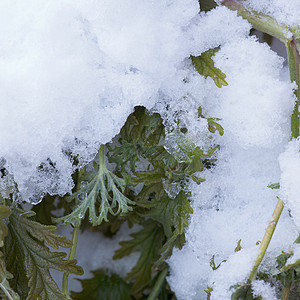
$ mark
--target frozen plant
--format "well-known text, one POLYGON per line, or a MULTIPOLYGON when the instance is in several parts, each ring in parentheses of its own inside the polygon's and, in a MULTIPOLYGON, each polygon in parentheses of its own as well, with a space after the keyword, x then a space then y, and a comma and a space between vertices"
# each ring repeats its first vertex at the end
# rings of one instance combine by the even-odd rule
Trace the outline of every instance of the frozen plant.
POLYGON ((298 299, 300 286, 299 226, 300 222, 299 197, 300 148, 299 141, 299 99, 300 1, 266 0, 166 0, 158 1, 136 0, 27 0, 3 0, 0 4, 0 81, 2 130, 0 134, 0 297, 4 299, 209 299, 298 299), (286 47, 287 62, 271 49, 276 39, 286 47), (85 269, 85 277, 78 277, 81 286, 76 285, 73 276, 82 276, 85 269), (69 254, 58 252, 59 247, 69 248, 69 254), (67 238, 71 229, 71 241, 67 238), (254 31, 263 38, 258 39, 254 31))

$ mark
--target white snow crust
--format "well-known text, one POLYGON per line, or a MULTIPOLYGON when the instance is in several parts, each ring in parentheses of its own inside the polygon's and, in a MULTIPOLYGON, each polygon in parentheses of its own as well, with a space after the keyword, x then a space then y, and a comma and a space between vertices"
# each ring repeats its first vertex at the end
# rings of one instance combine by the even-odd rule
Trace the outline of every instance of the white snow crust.
POLYGON ((300 178, 299 174, 300 170, 300 139, 294 139, 288 143, 284 152, 280 155, 279 159, 281 171, 282 171, 280 180, 281 194, 283 199, 286 203, 291 212, 291 213, 299 230, 300 228, 300 178))
POLYGON ((279 298, 276 296, 276 292, 274 287, 271 287, 269 283, 267 283, 261 280, 256 280, 252 282, 253 292, 253 296, 257 297, 260 296, 265 300, 275 300, 279 298))

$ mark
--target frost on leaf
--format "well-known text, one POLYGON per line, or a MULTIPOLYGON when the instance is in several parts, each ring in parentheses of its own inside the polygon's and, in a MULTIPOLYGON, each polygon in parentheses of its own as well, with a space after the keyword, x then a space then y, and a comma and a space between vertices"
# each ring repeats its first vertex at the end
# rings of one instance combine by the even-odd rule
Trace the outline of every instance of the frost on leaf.
POLYGON ((62 221, 66 224, 75 224, 84 217, 88 209, 89 211, 89 219, 93 226, 96 226, 101 224, 103 220, 107 222, 108 221, 107 217, 109 212, 111 215, 124 214, 133 209, 128 205, 134 205, 135 203, 129 199, 123 194, 125 187, 125 183, 124 179, 118 177, 106 168, 105 161, 104 146, 102 145, 100 149, 100 162, 99 167, 95 162, 94 166, 95 172, 85 174, 85 177, 82 178, 83 181, 88 181, 88 185, 83 185, 79 190, 69 197, 69 201, 74 200, 78 206, 69 215, 55 219, 56 223, 62 221), (116 211, 113 209, 118 207, 116 211))

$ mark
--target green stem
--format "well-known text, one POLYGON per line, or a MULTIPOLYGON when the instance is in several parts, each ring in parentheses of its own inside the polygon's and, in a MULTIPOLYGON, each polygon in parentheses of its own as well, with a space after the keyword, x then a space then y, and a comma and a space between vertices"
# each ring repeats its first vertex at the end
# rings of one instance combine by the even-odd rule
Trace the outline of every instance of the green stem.
POLYGON ((99 152, 100 158, 100 168, 105 165, 105 152, 104 145, 101 145, 100 148, 100 154, 99 152))
MULTIPOLYGON (((73 229, 72 238, 72 244, 68 258, 68 260, 73 260, 75 257, 78 239, 79 230, 81 222, 81 221, 82 220, 78 219, 75 224, 73 229)), ((68 283, 68 278, 69 274, 70 273, 66 272, 63 274, 62 289, 63 293, 65 294, 67 298, 69 298, 68 283)), ((80 180, 80 179, 83 175, 85 171, 85 167, 78 172, 77 183, 76 191, 77 190, 79 190, 81 185, 80 180)))
MULTIPOLYGON (((78 226, 74 227, 72 237, 72 246, 69 253, 68 260, 73 260, 75 257, 76 250, 77 246, 79 230, 80 224, 78 226)), ((62 290, 64 294, 68 297, 69 297, 68 286, 68 279, 69 273, 67 272, 66 271, 63 275, 62 290)))
POLYGON ((223 0, 221 4, 232 10, 237 11, 237 14, 247 20, 253 27, 253 28, 268 34, 275 37, 286 44, 289 39, 289 35, 293 32, 298 30, 289 29, 290 28, 283 24, 278 23, 275 19, 270 16, 251 10, 247 10, 239 1, 231 0, 223 0))
POLYGON ((147 300, 155 300, 157 297, 161 289, 163 283, 166 277, 168 272, 168 268, 165 268, 159 275, 157 280, 152 290, 150 295, 148 296, 147 300))
POLYGON ((300 82, 299 77, 299 53, 296 46, 296 41, 294 37, 292 40, 286 43, 288 61, 290 74, 290 78, 291 82, 296 82, 297 86, 297 87, 294 92, 296 97, 296 100, 293 112, 291 118, 291 130, 292 138, 297 138, 299 135, 299 104, 300 100, 299 85, 300 82))
POLYGON ((281 297, 281 300, 286 300, 288 299, 289 291, 290 293, 291 284, 288 284, 290 285, 284 287, 281 297))
POLYGON ((264 256, 272 237, 276 226, 283 209, 284 205, 283 201, 279 198, 278 201, 272 216, 272 221, 271 221, 266 229, 265 234, 261 243, 259 250, 260 251, 258 255, 253 268, 250 274, 249 279, 251 281, 255 280, 258 268, 264 256))

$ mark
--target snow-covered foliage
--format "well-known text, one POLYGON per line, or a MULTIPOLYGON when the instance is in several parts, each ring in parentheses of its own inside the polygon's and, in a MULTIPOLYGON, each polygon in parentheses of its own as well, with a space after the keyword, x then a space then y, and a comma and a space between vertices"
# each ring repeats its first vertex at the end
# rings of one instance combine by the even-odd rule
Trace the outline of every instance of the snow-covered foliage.
MULTIPOLYGON (((0 134, 0 192, 4 198, 13 193, 15 201, 26 201, 32 204, 40 202, 45 194, 69 194, 74 186, 72 174, 95 158, 101 144, 109 142, 116 136, 135 106, 140 105, 161 115, 167 132, 165 150, 175 152, 177 140, 171 135, 175 125, 188 130, 187 136, 195 145, 207 150, 207 145, 218 145, 216 165, 201 174, 207 180, 200 184, 190 183, 193 211, 186 233, 186 243, 181 250, 176 249, 168 260, 170 271, 167 281, 179 300, 204 299, 207 286, 212 286, 211 299, 229 299, 235 284, 246 282, 258 253, 258 248, 277 201, 278 190, 267 188, 270 184, 280 182, 280 195, 291 211, 292 218, 285 207, 268 250, 267 257, 275 257, 290 246, 297 237, 300 224, 300 149, 299 140, 290 140, 290 119, 295 103, 295 83, 290 82, 284 60, 265 43, 260 43, 256 37, 248 35, 252 26, 234 11, 222 6, 207 12, 200 12, 198 0, 81 0, 77 1, 65 0, 1 0, 0 5, 0 119, 2 126, 0 134), (226 75, 227 86, 217 87, 212 78, 199 75, 189 58, 218 47, 219 51, 213 56, 214 65, 226 75), (207 120, 198 117, 198 109, 201 105, 204 114, 218 118, 225 135, 209 135, 207 120), (212 256, 219 267, 215 271, 211 267, 212 256), (234 251, 240 239, 242 250, 234 251)), ((246 7, 269 15, 287 26, 296 27, 300 24, 300 2, 277 0, 246 0, 246 7)), ((109 259, 103 253, 112 253, 117 243, 108 243, 89 255, 79 252, 79 262, 87 265, 92 255, 101 267, 109 259)), ((253 282, 253 294, 267 299, 276 299, 274 288, 258 280, 253 282)), ((274 270, 275 261, 264 261, 264 269, 274 270)))

